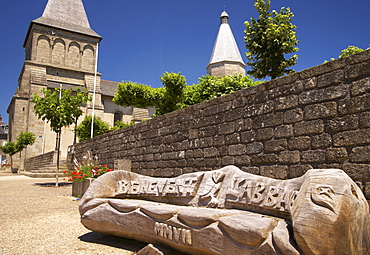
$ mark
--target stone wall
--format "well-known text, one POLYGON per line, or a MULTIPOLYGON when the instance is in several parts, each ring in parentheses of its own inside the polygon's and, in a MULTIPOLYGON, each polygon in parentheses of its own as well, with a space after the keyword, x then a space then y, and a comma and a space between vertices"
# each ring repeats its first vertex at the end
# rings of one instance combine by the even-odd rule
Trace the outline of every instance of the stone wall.
POLYGON ((29 171, 42 168, 43 167, 50 166, 56 163, 57 151, 50 151, 50 152, 42 154, 41 155, 26 159, 25 162, 25 170, 26 168, 28 172, 29 171))
POLYGON ((352 56, 334 61, 268 82, 161 116, 136 125, 103 135, 76 145, 69 155, 79 158, 88 150, 97 155, 101 162, 113 167, 114 159, 128 159, 132 161, 132 172, 153 176, 171 177, 190 172, 217 169, 227 165, 234 165, 249 173, 280 179, 294 178, 302 175, 310 168, 342 168, 360 187, 368 200, 370 197, 370 50, 352 56))
POLYGON ((220 62, 222 63, 217 63, 209 65, 207 68, 207 74, 211 75, 212 76, 225 76, 229 74, 233 74, 238 73, 244 75, 246 74, 245 67, 246 66, 241 63, 231 62, 220 62))

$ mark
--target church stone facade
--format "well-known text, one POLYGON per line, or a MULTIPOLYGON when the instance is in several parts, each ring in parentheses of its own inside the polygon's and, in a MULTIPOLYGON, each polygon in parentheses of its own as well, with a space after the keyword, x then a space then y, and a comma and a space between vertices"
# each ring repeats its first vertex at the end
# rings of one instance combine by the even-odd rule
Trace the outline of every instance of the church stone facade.
MULTIPOLYGON (((24 160, 28 158, 54 150, 56 134, 50 131, 49 124, 37 118, 34 111, 34 105, 31 101, 35 92, 42 96, 41 89, 68 88, 75 88, 88 89, 90 96, 93 96, 95 83, 95 97, 94 114, 113 126, 116 120, 127 122, 147 119, 153 115, 153 109, 139 109, 132 107, 123 107, 113 104, 112 100, 118 82, 105 81, 101 79, 101 74, 96 72, 95 66, 99 43, 103 38, 90 28, 82 0, 49 0, 41 17, 32 21, 29 27, 23 46, 26 52, 25 61, 19 77, 17 89, 8 107, 9 121, 9 141, 14 141, 21 131, 33 132, 36 136, 36 142, 22 153, 22 158, 19 158, 19 154, 13 156, 13 167, 22 169, 24 160)), ((72 126, 63 128, 61 142, 61 157, 65 159, 68 145, 72 144, 74 136, 72 126)), ((78 121, 82 121, 85 115, 92 115, 93 104, 89 101, 83 109, 84 114, 78 121)))

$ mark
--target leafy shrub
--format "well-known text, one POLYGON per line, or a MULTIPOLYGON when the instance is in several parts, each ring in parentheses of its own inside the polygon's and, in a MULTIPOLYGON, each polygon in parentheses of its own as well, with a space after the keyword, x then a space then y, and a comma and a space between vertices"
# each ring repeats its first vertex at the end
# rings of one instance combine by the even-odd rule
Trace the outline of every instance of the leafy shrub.
MULTIPOLYGON (((76 134, 80 142, 91 138, 91 131, 92 117, 91 115, 87 115, 84 119, 78 126, 76 129, 76 134)), ((94 116, 93 133, 93 137, 104 134, 106 132, 110 129, 109 124, 103 121, 98 117, 94 116)))

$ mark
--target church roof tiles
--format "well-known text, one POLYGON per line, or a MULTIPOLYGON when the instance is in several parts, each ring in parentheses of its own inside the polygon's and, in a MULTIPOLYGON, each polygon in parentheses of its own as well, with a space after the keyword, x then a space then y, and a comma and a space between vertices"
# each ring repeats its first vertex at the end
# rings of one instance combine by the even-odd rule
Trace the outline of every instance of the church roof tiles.
POLYGON ((221 24, 219 28, 218 34, 216 39, 211 57, 208 65, 223 62, 238 62, 246 66, 242 58, 230 26, 228 23, 229 16, 226 11, 223 11, 220 17, 221 19, 221 24))
POLYGON ((102 95, 106 96, 110 96, 112 97, 114 96, 118 86, 119 82, 110 81, 101 79, 100 86, 101 87, 101 91, 102 95))
POLYGON ((90 25, 83 5, 82 0, 48 0, 48 2, 42 15, 42 16, 32 21, 34 23, 58 28, 87 35, 96 37, 101 38, 97 33, 90 28, 90 25))

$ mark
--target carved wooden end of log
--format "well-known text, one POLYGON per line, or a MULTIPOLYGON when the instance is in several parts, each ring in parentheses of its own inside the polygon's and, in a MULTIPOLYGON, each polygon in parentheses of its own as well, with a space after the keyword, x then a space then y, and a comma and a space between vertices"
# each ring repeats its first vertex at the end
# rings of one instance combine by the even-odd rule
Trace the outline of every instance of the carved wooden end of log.
POLYGON ((183 252, 193 254, 334 254, 353 254, 362 255, 369 254, 370 246, 370 234, 369 207, 360 189, 343 171, 334 169, 310 170, 300 178, 285 180, 279 180, 245 173, 232 165, 219 170, 186 174, 173 178, 155 178, 124 171, 115 171, 101 176, 92 184, 83 197, 80 204, 81 221, 84 226, 92 231, 114 235, 149 243, 164 244, 183 252))

